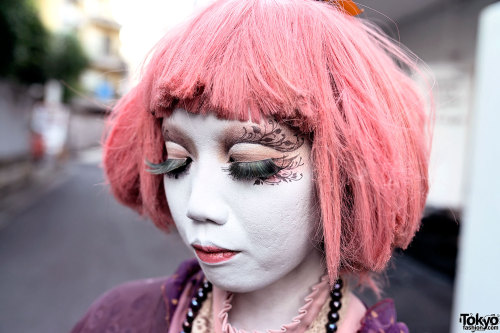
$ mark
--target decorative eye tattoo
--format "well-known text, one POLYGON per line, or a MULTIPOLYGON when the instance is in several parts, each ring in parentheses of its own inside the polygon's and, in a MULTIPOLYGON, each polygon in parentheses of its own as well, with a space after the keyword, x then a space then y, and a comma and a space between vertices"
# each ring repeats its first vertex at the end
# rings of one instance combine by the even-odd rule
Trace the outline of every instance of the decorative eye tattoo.
MULTIPOLYGON (((278 158, 270 158, 254 161, 237 161, 232 157, 229 158, 229 166, 221 169, 228 173, 235 181, 248 181, 255 180, 254 185, 276 185, 282 182, 289 182, 301 180, 304 175, 295 171, 296 168, 303 165, 302 158, 298 155, 292 156, 284 155, 278 158)), ((243 127, 243 134, 224 141, 225 151, 229 151, 232 146, 241 143, 250 143, 257 144, 268 147, 280 152, 291 152, 297 150, 304 144, 305 138, 293 133, 294 139, 289 139, 283 131, 274 120, 270 120, 262 127, 252 125, 249 127, 243 127)), ((158 175, 164 174, 168 177, 177 179, 182 175, 188 172, 192 161, 190 157, 184 158, 170 158, 158 164, 152 163, 146 160, 145 162, 148 167, 147 171, 153 174, 158 175)), ((191 141, 178 138, 174 140, 169 136, 169 131, 164 128, 164 136, 166 141, 182 141, 180 145, 190 147, 191 141)))
POLYGON ((288 139, 286 135, 275 120, 271 119, 267 122, 270 126, 264 124, 264 128, 254 125, 251 126, 251 131, 244 127, 244 134, 232 144, 243 142, 260 144, 272 148, 281 152, 288 152, 295 151, 303 145, 305 140, 304 136, 293 133, 294 139, 288 139))

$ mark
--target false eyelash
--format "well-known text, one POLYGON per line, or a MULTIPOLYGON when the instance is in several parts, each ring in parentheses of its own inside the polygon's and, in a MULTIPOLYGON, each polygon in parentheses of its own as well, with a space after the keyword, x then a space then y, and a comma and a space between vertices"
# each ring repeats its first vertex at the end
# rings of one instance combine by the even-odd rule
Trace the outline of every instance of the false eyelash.
POLYGON ((275 175, 279 172, 285 168, 280 167, 275 164, 272 159, 266 159, 264 160, 248 162, 232 162, 229 167, 223 169, 229 172, 232 177, 237 180, 252 180, 257 178, 261 179, 265 179, 271 177, 275 175))
POLYGON ((192 161, 191 158, 184 158, 182 159, 168 159, 163 162, 156 164, 157 163, 152 163, 146 160, 145 163, 150 169, 145 170, 152 174, 158 175, 165 174, 171 177, 176 177, 186 171, 192 161))
MULTIPOLYGON (((280 167, 275 164, 272 159, 265 159, 265 160, 246 162, 231 162, 229 167, 223 169, 224 171, 228 171, 233 178, 237 180, 243 180, 264 179, 269 178, 275 175, 286 167, 280 167)), ((145 170, 152 174, 159 175, 164 174, 170 177, 176 178, 187 170, 192 162, 191 158, 186 158, 182 159, 168 159, 161 163, 152 163, 146 160, 145 162, 149 169, 145 170)))

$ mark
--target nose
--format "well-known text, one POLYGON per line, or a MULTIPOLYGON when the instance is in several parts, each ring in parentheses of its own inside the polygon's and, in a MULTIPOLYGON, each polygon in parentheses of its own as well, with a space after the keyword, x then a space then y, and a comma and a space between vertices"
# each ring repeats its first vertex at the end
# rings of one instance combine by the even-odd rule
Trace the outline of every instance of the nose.
POLYGON ((221 172, 215 168, 208 170, 210 168, 205 167, 197 169, 198 170, 192 179, 191 190, 188 203, 186 215, 189 219, 199 222, 207 222, 222 225, 226 223, 229 215, 229 208, 222 194, 223 188, 222 183, 225 181, 215 175, 221 172))

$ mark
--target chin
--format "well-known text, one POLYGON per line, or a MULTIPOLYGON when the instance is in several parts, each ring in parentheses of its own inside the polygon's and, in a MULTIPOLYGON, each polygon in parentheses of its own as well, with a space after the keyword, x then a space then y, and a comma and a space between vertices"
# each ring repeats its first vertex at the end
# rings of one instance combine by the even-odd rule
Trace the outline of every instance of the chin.
POLYGON ((272 277, 265 277, 255 271, 251 273, 247 273, 241 270, 227 270, 222 267, 208 267, 202 264, 201 265, 207 279, 214 285, 220 289, 234 293, 249 293, 263 288, 273 283, 276 279, 272 279, 272 277))

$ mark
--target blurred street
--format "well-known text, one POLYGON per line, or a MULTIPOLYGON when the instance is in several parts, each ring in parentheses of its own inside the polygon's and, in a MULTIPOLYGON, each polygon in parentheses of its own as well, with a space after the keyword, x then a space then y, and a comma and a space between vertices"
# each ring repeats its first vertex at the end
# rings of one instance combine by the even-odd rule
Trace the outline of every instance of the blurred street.
MULTIPOLYGON (((38 175, 38 179, 28 187, 1 202, 0 235, 0 332, 32 332, 41 333, 68 332, 96 297, 106 290, 123 281, 171 274, 180 262, 191 256, 175 234, 163 235, 148 221, 143 221, 133 212, 121 206, 112 198, 103 182, 102 172, 98 166, 100 150, 88 150, 79 155, 78 159, 51 173, 38 175), (18 205, 8 205, 14 201, 18 205)), ((452 294, 452 281, 407 257, 398 255, 387 275, 390 284, 383 297, 394 297, 398 311, 398 320, 406 322, 412 332, 448 332, 449 328, 452 294)), ((368 292, 361 298, 372 305, 375 298, 368 292)))
POLYGON ((5 202, 0 203, 2 209, 0 238, 0 332, 32 332, 41 333, 68 332, 97 296, 114 285, 127 280, 171 274, 180 262, 189 257, 188 251, 175 235, 164 236, 148 221, 143 221, 133 212, 116 203, 104 185, 101 170, 92 158, 100 153, 90 151, 78 160, 57 171, 56 174, 44 175, 32 185, 8 200, 18 204, 5 209, 5 202))

